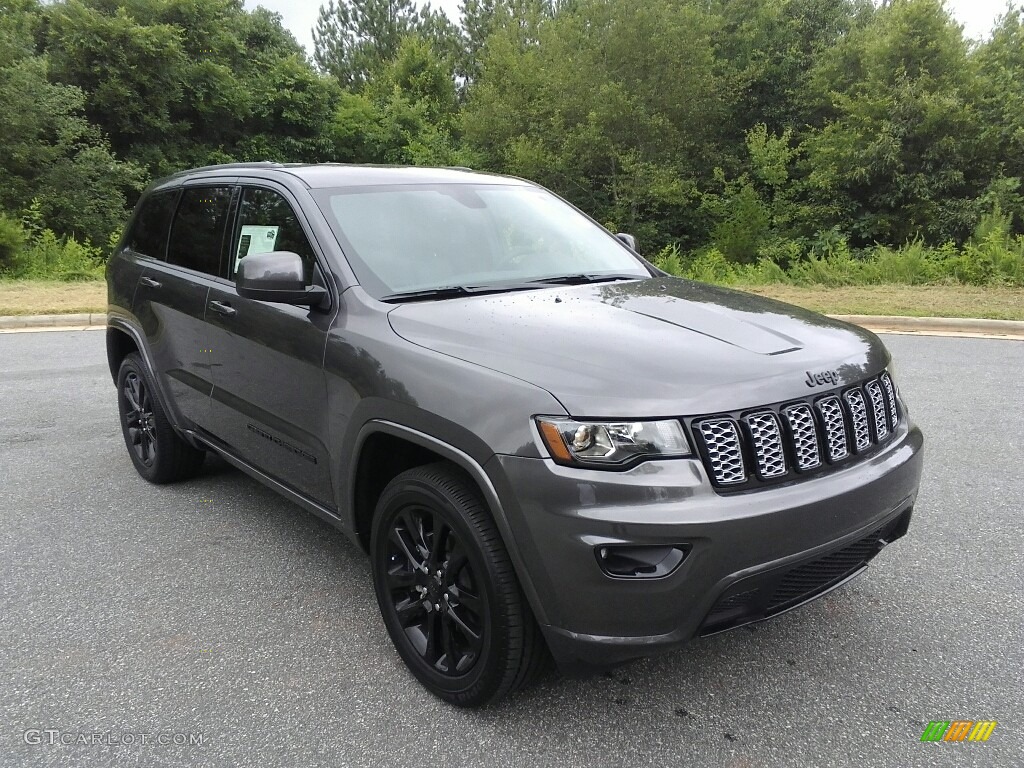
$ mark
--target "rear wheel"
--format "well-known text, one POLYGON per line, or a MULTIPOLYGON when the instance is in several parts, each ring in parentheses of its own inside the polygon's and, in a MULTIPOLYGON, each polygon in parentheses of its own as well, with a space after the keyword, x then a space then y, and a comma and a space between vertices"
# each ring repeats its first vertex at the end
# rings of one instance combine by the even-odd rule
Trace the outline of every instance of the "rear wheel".
POLYGON ((167 418, 147 369, 138 353, 132 352, 125 357, 120 367, 117 380, 119 413, 123 434, 130 458, 141 476, 152 483, 166 483, 194 476, 201 467, 206 452, 191 447, 176 433, 167 418))
POLYGON ((435 464, 406 471, 390 482, 378 501, 371 539, 371 551, 374 585, 385 625, 403 661, 424 686, 449 703, 468 707, 488 704, 526 684, 540 667, 547 654, 540 633, 519 587, 506 549, 474 486, 464 474, 448 464, 435 464))

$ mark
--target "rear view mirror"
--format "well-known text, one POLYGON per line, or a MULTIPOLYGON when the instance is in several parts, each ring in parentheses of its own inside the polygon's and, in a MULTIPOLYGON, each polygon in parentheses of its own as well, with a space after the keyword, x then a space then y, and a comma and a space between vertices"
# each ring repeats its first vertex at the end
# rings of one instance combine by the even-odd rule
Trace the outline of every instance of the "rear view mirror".
POLYGON ((638 253, 637 241, 634 235, 623 233, 618 233, 614 236, 621 242, 633 251, 638 253))
POLYGON ((262 301, 287 303, 298 305, 318 305, 328 293, 322 286, 307 285, 304 263, 298 254, 288 251, 274 251, 265 253, 251 254, 240 261, 236 278, 236 290, 241 297, 262 301))

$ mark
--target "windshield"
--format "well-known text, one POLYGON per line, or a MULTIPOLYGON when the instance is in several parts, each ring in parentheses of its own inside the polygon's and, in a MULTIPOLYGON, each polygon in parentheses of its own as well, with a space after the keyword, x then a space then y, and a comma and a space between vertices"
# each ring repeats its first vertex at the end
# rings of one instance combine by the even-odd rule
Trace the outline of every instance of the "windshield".
POLYGON ((442 184, 356 187, 313 191, 315 198, 328 219, 363 287, 378 299, 401 294, 457 287, 520 287, 533 281, 570 276, 600 277, 610 275, 643 278, 651 276, 645 265, 612 235, 565 202, 543 189, 524 185, 442 184))

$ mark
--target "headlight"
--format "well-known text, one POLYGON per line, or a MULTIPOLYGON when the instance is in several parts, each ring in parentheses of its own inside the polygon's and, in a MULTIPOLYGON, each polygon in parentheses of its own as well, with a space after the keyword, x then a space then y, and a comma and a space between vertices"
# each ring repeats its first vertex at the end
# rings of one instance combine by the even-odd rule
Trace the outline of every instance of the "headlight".
POLYGON ((619 466, 639 459, 685 457, 693 454, 680 423, 675 420, 647 421, 586 422, 563 418, 538 417, 537 422, 541 435, 552 457, 556 462, 569 465, 598 467, 619 466))

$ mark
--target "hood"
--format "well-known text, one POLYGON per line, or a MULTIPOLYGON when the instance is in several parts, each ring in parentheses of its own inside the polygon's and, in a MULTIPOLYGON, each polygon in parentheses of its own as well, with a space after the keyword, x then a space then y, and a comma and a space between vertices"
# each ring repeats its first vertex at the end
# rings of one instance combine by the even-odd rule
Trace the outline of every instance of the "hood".
POLYGON ((810 391, 858 381, 885 368, 890 358, 881 342, 869 331, 802 309, 754 295, 675 278, 654 278, 635 281, 576 286, 400 305, 388 314, 394 332, 412 343, 522 379, 549 391, 573 416, 627 418, 694 415, 752 407, 807 395, 810 391), (807 376, 826 372, 826 384, 809 387, 807 376))

